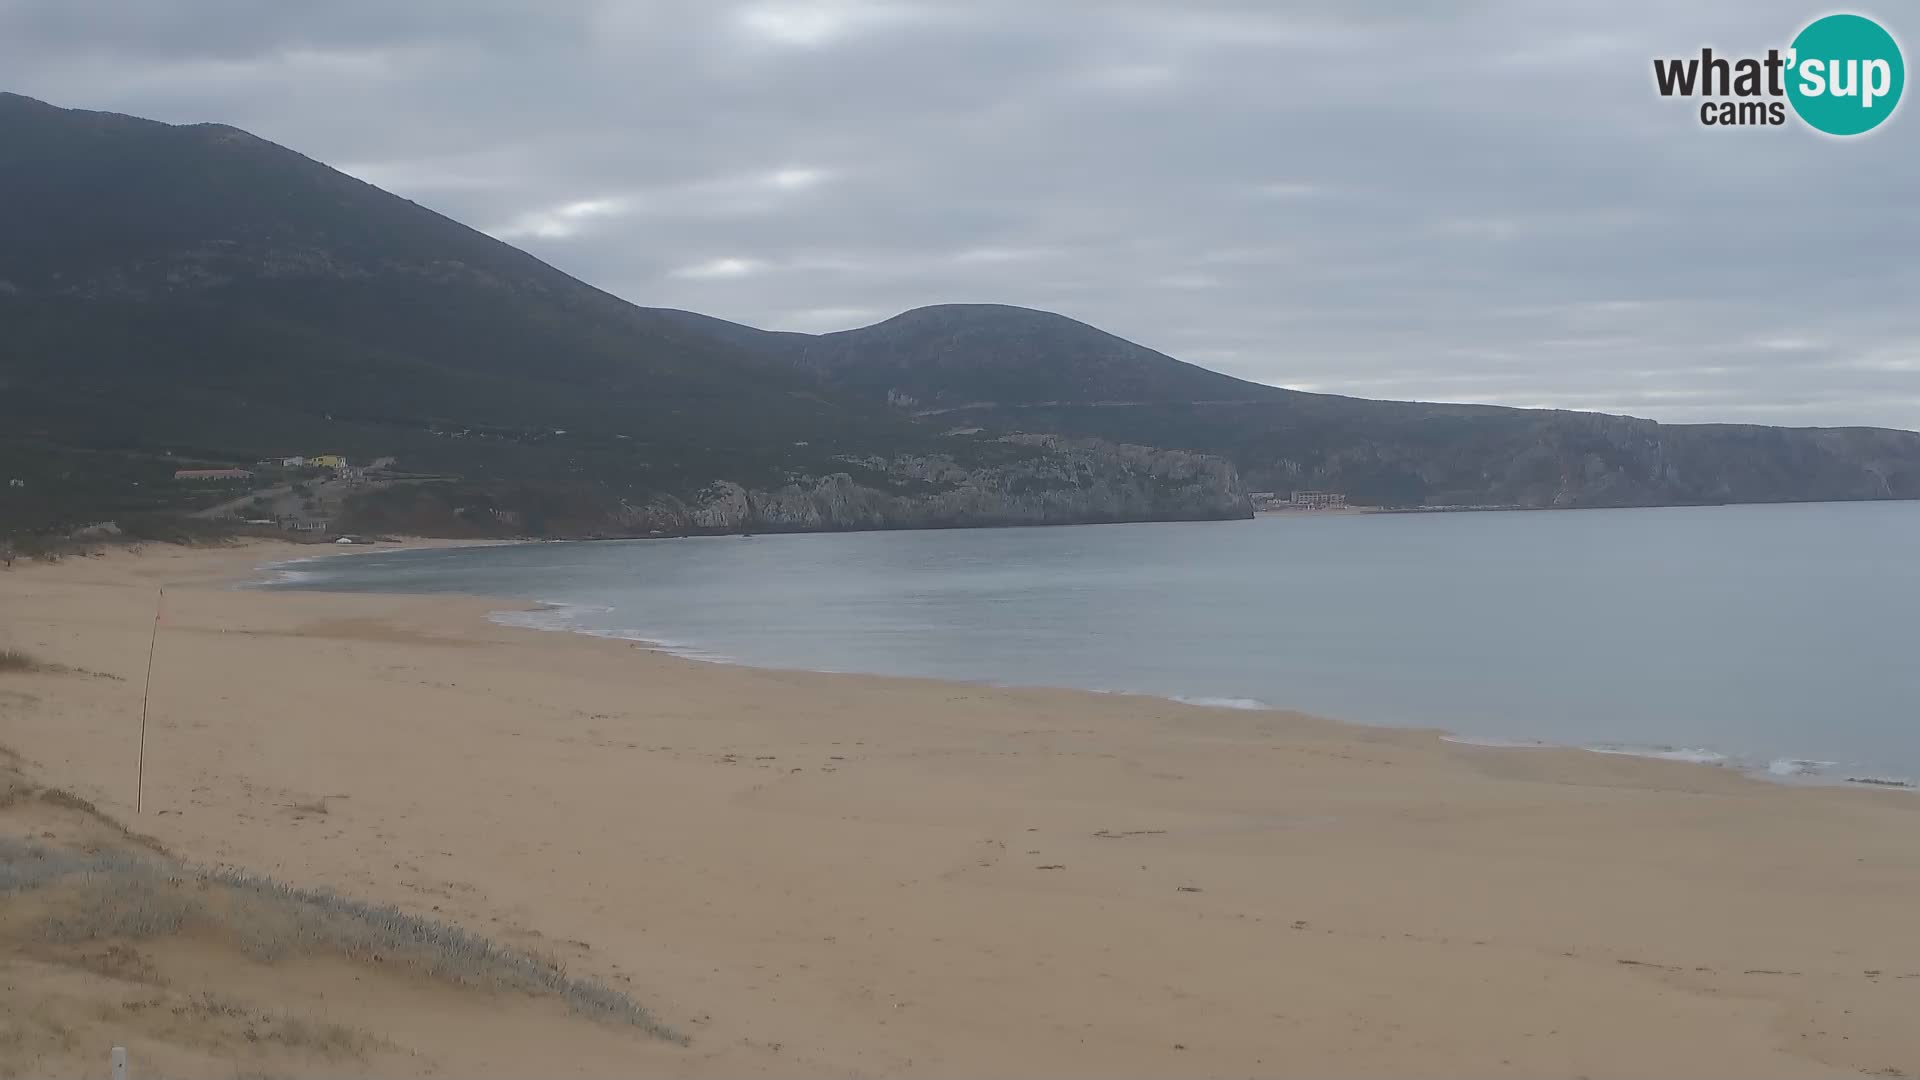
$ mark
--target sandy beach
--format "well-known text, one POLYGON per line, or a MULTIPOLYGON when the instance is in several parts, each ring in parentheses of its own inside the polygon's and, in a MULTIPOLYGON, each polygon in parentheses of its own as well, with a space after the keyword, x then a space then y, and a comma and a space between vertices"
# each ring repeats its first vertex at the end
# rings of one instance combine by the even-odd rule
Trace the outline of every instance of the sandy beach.
MULTIPOLYGON (((159 980, 64 964, 22 939, 6 940, 0 1055, 16 1075, 102 1074, 110 1039, 177 1073, 231 1060, 270 1075, 1101 1076, 1920 1076, 1920 797, 1910 792, 1780 786, 1703 766, 1570 751, 1481 748, 1288 713, 1210 709, 1147 698, 714 666, 611 640, 493 625, 491 600, 234 590, 263 563, 312 552, 261 545, 232 549, 149 548, 0 571, 0 644, 44 660, 47 670, 0 674, 0 742, 36 782, 62 787, 191 864, 240 868, 450 921, 630 993, 686 1044, 570 1014, 559 1003, 439 985, 347 964, 273 965, 170 939, 136 946, 159 980), (134 1022, 130 995, 217 986, 270 1012, 313 1011, 365 1039, 258 1060, 245 1039, 134 1022), (139 705, 159 587, 167 594, 154 658, 142 813, 134 812, 139 705)), ((18 812, 0 822, 28 838, 60 830, 18 812)))

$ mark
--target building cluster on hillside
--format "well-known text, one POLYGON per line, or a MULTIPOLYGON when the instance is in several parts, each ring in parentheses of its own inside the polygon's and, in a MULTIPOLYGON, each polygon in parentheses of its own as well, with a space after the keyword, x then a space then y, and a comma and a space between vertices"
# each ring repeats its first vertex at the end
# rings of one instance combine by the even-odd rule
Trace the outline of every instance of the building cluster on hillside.
POLYGON ((333 518, 350 490, 368 482, 378 484, 389 479, 396 459, 390 456, 377 458, 369 464, 356 466, 339 454, 265 458, 250 468, 183 468, 173 472, 176 482, 242 482, 252 490, 221 504, 218 510, 249 525, 272 526, 296 533, 330 533, 333 518))
POLYGON ((1296 491, 1291 493, 1290 503, 1294 508, 1323 510, 1332 509, 1345 509, 1347 500, 1343 493, 1322 491, 1296 491))
POLYGON ((354 467, 344 456, 336 454, 319 454, 311 456, 293 456, 263 459, 255 463, 254 469, 228 468, 191 468, 175 470, 174 480, 182 481, 252 480, 259 469, 300 469, 304 468, 332 470, 337 478, 354 484, 365 478, 368 468, 379 469, 392 465, 393 458, 383 458, 366 467, 354 467))
POLYGON ((293 456, 277 459, 265 459, 258 464, 263 465, 277 465, 289 468, 311 467, 339 469, 347 466, 346 459, 340 455, 330 454, 321 454, 309 457, 305 456, 293 456))
POLYGON ((1310 510, 1326 510, 1345 509, 1347 505, 1344 493, 1336 492, 1303 490, 1290 492, 1284 497, 1278 492, 1250 492, 1249 497, 1254 511, 1310 510))

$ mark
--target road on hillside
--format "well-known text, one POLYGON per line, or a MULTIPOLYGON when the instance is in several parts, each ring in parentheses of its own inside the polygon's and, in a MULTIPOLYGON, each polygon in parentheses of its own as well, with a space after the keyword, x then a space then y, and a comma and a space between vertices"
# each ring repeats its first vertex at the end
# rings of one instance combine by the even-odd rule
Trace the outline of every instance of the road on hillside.
POLYGON ((252 491, 232 499, 226 500, 193 513, 192 516, 198 518, 213 518, 231 516, 236 511, 257 499, 278 499, 291 493, 291 485, 284 484, 252 491))

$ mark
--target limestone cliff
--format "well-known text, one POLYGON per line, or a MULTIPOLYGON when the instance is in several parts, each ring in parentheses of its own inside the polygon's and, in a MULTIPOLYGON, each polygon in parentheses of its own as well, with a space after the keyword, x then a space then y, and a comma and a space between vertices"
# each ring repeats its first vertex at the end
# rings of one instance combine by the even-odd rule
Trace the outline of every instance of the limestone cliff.
POLYGON ((1043 435, 1013 435, 996 441, 1024 453, 1017 459, 993 466, 969 467, 944 454, 846 460, 847 471, 821 475, 799 475, 775 489, 750 489, 730 481, 714 483, 691 498, 659 498, 640 506, 626 506, 612 516, 615 530, 624 533, 842 530, 1238 518, 1250 517, 1250 505, 1234 467, 1222 459, 1198 454, 1043 435))

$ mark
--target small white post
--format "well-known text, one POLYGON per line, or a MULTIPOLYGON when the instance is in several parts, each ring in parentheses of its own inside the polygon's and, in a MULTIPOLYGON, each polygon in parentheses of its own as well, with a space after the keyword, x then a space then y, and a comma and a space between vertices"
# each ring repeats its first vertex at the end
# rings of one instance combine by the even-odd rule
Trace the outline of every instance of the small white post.
POLYGON ((128 1060, 126 1048, 115 1046, 111 1052, 111 1059, 113 1080, 128 1080, 128 1060))

